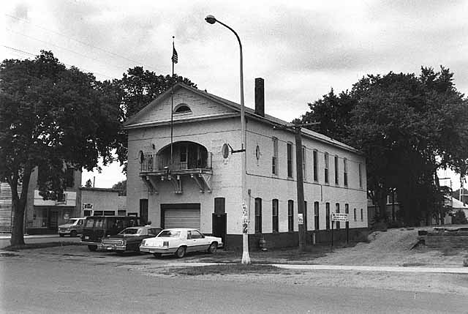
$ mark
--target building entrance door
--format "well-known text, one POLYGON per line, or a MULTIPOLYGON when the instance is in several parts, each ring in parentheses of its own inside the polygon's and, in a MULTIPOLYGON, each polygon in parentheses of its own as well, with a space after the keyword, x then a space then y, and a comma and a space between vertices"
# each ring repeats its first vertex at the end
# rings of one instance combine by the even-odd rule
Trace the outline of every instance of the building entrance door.
POLYGON ((148 199, 140 199, 140 204, 139 213, 142 223, 146 224, 147 222, 148 224, 148 199))
POLYGON ((221 237, 225 246, 226 246, 225 240, 227 231, 227 214, 221 214, 213 213, 212 216, 212 230, 213 236, 220 237, 221 237))

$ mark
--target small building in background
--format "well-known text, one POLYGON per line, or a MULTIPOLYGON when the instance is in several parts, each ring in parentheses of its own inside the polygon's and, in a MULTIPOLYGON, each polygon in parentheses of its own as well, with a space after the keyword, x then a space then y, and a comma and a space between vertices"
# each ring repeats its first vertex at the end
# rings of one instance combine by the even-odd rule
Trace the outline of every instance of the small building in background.
POLYGON ((79 206, 81 210, 81 217, 90 216, 99 216, 103 215, 107 216, 112 215, 119 215, 124 216, 131 215, 138 216, 138 211, 127 210, 126 203, 126 196, 120 196, 120 190, 115 189, 87 187, 80 187, 80 195, 79 206))
MULTIPOLYGON (((120 196, 120 190, 114 189, 86 187, 81 187, 82 174, 81 171, 71 169, 67 173, 67 186, 65 190, 62 194, 58 195, 56 200, 45 200, 40 194, 37 183, 38 177, 38 171, 34 171, 31 175, 27 199, 24 225, 25 229, 25 234, 52 234, 57 232, 58 226, 64 224, 71 218, 99 215, 138 215, 138 211, 128 211, 126 205, 126 196, 120 196)), ((12 210, 12 196, 10 186, 6 183, 0 183, 0 232, 11 232, 12 220, 13 215, 12 210)))

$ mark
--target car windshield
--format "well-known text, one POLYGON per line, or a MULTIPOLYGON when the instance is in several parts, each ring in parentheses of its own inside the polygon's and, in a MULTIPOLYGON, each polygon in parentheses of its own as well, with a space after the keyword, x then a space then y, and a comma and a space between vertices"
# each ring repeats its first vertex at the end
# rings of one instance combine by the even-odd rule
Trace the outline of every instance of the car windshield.
POLYGON ((168 230, 162 230, 157 237, 179 237, 180 235, 180 231, 168 230))
POLYGON ((142 234, 143 230, 142 228, 127 228, 120 232, 120 234, 125 235, 130 235, 135 234, 133 235, 142 234))

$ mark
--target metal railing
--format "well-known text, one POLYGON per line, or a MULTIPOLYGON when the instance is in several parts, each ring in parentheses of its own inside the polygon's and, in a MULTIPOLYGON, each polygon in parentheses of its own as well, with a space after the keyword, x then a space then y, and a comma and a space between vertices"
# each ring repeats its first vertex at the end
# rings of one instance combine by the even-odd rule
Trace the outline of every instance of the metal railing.
POLYGON ((154 153, 145 153, 144 152, 140 170, 142 172, 158 172, 166 170, 175 171, 189 170, 196 169, 212 169, 212 153, 208 151, 207 157, 203 159, 194 159, 188 158, 187 162, 180 162, 179 156, 176 156, 176 161, 171 164, 171 160, 170 156, 153 154, 154 153))

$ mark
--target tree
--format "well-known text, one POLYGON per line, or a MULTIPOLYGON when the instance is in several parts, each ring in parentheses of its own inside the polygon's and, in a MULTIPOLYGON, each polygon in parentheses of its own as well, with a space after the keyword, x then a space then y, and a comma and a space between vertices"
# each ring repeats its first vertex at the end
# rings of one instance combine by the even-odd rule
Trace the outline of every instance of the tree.
MULTIPOLYGON (((126 121, 130 116, 134 115, 174 85, 179 82, 196 88, 197 86, 188 79, 177 75, 172 76, 168 75, 158 75, 151 71, 145 70, 141 66, 137 66, 126 71, 128 72, 123 74, 123 78, 119 80, 115 80, 111 83, 119 90, 120 95, 121 117, 122 122, 126 121)), ((119 160, 122 164, 126 164, 128 151, 127 135, 125 131, 121 129, 117 142, 117 152, 119 160)))
POLYGON ((87 188, 89 188, 93 187, 93 183, 92 183, 91 179, 88 179, 85 184, 86 189, 87 188))
POLYGON ((115 139, 120 128, 118 95, 110 84, 98 82, 92 74, 82 72, 75 67, 68 68, 57 60, 51 52, 43 51, 33 60, 4 60, 0 66, 0 180, 5 181, 10 185, 12 193, 12 207, 13 217, 11 245, 24 245, 23 224, 31 172, 39 170, 38 187, 43 197, 53 199, 65 189, 67 169, 86 170, 90 171, 97 166, 100 157, 105 165, 113 160, 111 148, 116 146, 115 139))
POLYGON ((112 189, 119 190, 119 195, 124 196, 128 195, 127 194, 127 180, 122 180, 124 181, 120 181, 112 186, 112 189))
POLYGON ((406 224, 411 225, 418 224, 421 219, 428 219, 439 207, 433 205, 439 202, 443 193, 438 185, 437 169, 448 168, 461 172, 466 171, 468 156, 466 149, 468 142, 468 105, 464 96, 457 91, 452 81, 453 75, 449 70, 441 67, 441 71, 436 73, 432 68, 422 68, 419 78, 413 74, 396 74, 391 72, 386 75, 368 75, 355 84, 350 92, 346 91, 337 96, 332 92, 313 104, 309 104, 311 112, 303 116, 303 123, 315 121, 323 122, 319 129, 326 134, 355 147, 364 152, 367 163, 369 195, 377 206, 383 219, 387 219, 385 207, 386 198, 389 192, 396 188, 406 224))

